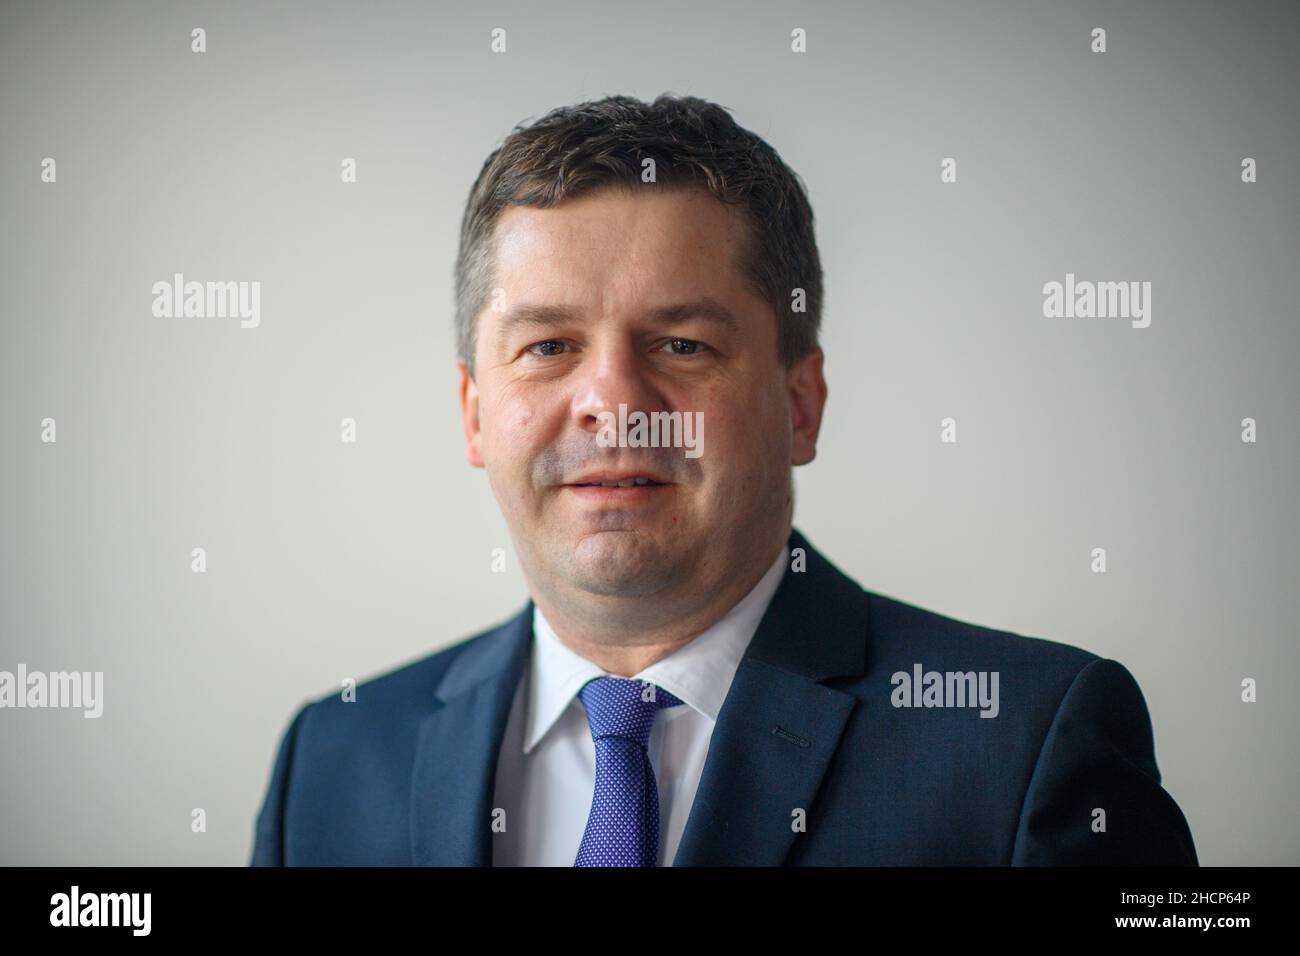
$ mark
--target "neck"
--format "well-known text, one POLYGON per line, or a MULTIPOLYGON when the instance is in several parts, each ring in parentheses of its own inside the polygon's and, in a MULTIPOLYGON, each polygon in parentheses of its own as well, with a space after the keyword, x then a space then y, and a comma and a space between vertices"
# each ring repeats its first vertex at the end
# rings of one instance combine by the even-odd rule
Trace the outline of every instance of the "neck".
POLYGON ((747 558, 741 566, 703 588, 699 579, 691 581, 689 592, 632 597, 596 595, 581 591, 538 589, 529 581, 534 600, 562 644, 614 676, 631 677, 689 643, 727 615, 760 581, 784 546, 789 530, 772 548, 756 549, 754 558, 747 558))

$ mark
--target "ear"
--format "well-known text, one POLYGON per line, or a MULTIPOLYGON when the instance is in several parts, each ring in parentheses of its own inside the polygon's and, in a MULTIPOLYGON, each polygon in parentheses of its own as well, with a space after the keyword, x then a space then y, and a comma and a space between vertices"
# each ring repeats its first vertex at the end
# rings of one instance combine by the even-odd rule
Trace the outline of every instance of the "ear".
POLYGON ((798 466, 811 462, 815 457, 817 441, 828 391, 822 370, 824 356, 820 348, 796 362, 787 372, 793 438, 791 450, 791 465, 798 466))
POLYGON ((467 368, 463 358, 458 358, 457 363, 460 375, 459 393, 466 444, 466 459, 473 466, 480 468, 484 467, 480 444, 481 431, 479 413, 479 397, 477 387, 467 368))

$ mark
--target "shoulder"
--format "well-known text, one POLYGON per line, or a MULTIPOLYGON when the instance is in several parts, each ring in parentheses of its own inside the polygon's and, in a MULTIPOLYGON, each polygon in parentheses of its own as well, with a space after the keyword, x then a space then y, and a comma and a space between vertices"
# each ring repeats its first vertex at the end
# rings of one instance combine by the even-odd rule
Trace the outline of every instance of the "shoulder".
POLYGON ((864 592, 869 623, 866 653, 869 667, 860 688, 871 695, 888 692, 895 707, 919 704, 941 708, 936 713, 961 718, 950 710, 953 691, 964 683, 986 688, 993 703, 985 711, 1007 730, 1040 739, 1071 696, 1072 689, 1092 695, 1124 682, 1123 690, 1137 692, 1136 684, 1122 665, 1075 645, 963 620, 872 592, 864 592))
POLYGON ((863 591, 868 612, 870 641, 868 653, 871 664, 883 666, 924 664, 927 669, 947 670, 952 668, 969 669, 978 664, 985 668, 995 667, 1035 685, 1056 685, 1063 691, 1084 668, 1103 659, 1099 655, 1074 645, 959 619, 874 592, 863 591))
POLYGON ((1057 702, 1080 671, 1102 658, 1088 650, 1065 643, 953 617, 867 588, 811 545, 797 529, 790 538, 791 548, 799 548, 807 554, 807 571, 796 589, 791 581, 790 597, 798 610, 789 617, 812 621, 818 631, 835 630, 849 643, 861 639, 865 667, 863 675, 870 682, 920 665, 923 671, 994 670, 1023 686, 1058 691, 1057 702))
POLYGON ((1034 743, 1035 752, 1054 729, 1063 747, 1080 739, 1106 739, 1132 753, 1134 761, 1155 774, 1150 716, 1139 684, 1123 664, 1069 644, 964 621, 871 592, 863 592, 869 609, 868 671, 854 689, 863 697, 888 698, 900 720, 920 706, 935 720, 950 721, 954 732, 964 732, 986 721, 963 719, 961 707, 953 711, 953 698, 961 699, 962 685, 979 691, 983 716, 998 717, 995 738, 1034 743))

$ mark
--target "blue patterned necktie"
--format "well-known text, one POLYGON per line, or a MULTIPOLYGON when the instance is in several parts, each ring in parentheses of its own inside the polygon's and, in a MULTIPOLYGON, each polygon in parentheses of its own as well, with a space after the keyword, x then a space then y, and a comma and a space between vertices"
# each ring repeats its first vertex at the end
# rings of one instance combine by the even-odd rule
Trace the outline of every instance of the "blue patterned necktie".
POLYGON ((658 709, 680 705, 684 702, 651 683, 626 678, 604 677, 590 680, 579 692, 593 736, 596 758, 595 784, 591 811, 574 866, 656 866, 659 842, 659 805, 657 785, 647 752, 649 738, 658 709))

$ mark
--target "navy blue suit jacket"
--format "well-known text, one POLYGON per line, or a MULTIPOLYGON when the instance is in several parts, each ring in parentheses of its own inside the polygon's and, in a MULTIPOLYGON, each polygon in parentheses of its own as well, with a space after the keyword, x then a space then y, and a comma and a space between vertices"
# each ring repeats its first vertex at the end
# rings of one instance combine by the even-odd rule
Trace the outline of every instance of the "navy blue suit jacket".
MULTIPOLYGON (((793 531, 789 544, 806 555, 806 571, 787 571, 736 673, 713 732, 703 773, 673 865, 964 865, 1197 864, 1196 852, 1184 815, 1160 783, 1149 716, 1140 689, 1123 665, 1074 647, 964 623, 863 590, 793 531), (977 707, 904 707, 893 674, 912 674, 919 663, 925 671, 999 673, 997 717, 982 718, 977 707)), ((334 693, 299 708, 282 738, 255 829, 252 865, 491 865, 492 803, 497 757, 514 693, 529 658, 532 602, 510 621, 359 686, 353 703, 334 693)))

